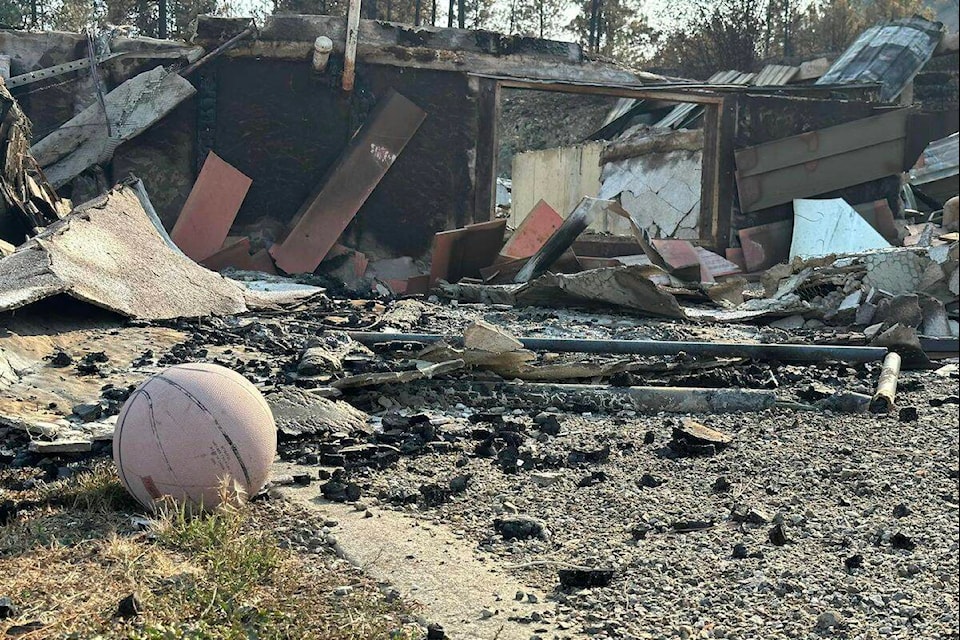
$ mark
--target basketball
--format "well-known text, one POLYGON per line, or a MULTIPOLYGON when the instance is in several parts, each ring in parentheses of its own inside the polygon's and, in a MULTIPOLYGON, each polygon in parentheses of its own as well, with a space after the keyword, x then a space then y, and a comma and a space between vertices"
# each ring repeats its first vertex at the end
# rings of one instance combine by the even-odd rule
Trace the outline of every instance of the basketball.
POLYGON ((266 483, 277 448, 277 433, 271 410, 259 390, 239 374, 218 365, 198 363, 175 365, 149 378, 131 394, 119 414, 113 441, 113 455, 122 484, 146 508, 153 510, 158 499, 168 496, 179 503, 210 511, 219 506, 227 488, 227 495, 235 494, 242 500, 260 491, 266 483))

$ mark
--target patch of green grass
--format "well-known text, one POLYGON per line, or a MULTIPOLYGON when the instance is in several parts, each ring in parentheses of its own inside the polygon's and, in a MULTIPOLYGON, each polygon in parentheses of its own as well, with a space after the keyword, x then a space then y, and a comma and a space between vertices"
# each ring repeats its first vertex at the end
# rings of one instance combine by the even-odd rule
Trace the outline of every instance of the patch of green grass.
POLYGON ((142 511, 142 509, 122 485, 112 465, 100 465, 88 472, 79 474, 71 481, 62 481, 46 486, 43 492, 47 500, 74 510, 101 512, 132 511, 142 511))
POLYGON ((129 515, 143 511, 125 492, 111 465, 104 463, 92 472, 12 496, 30 505, 13 523, 0 528, 0 554, 5 568, 0 574, 0 594, 10 594, 23 611, 18 618, 0 621, 0 637, 11 626, 40 622, 36 637, 161 640, 186 638, 200 640, 271 640, 313 638, 328 640, 414 640, 423 637, 418 627, 403 623, 411 611, 404 602, 386 600, 373 582, 326 554, 300 555, 279 545, 275 531, 293 521, 311 517, 291 504, 271 501, 234 507, 232 501, 211 513, 191 514, 187 509, 167 503, 153 518, 153 527, 144 533, 131 524, 129 515), (126 621, 115 617, 118 601, 136 591, 142 602, 142 614, 126 621), (346 583, 355 587, 348 596, 336 597, 333 590, 346 583))

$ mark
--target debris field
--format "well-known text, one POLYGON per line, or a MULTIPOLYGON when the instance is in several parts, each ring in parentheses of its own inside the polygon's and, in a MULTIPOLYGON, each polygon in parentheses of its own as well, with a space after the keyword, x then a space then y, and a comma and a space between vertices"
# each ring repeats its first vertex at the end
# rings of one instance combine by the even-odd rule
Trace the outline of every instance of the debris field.
MULTIPOLYGON (((957 55, 957 36, 921 16, 873 26, 833 61, 720 71, 704 82, 633 71, 596 58, 570 43, 362 20, 352 1, 349 17, 276 15, 264 22, 201 15, 191 41, 0 30, 0 52, 10 70, 0 93, 0 560, 29 564, 31 553, 9 541, 53 506, 34 495, 107 469, 138 386, 174 365, 217 364, 243 376, 266 401, 276 427, 276 456, 267 486, 247 497, 260 525, 314 571, 356 576, 327 595, 340 603, 369 597, 404 637, 545 640, 567 638, 956 638, 960 632, 958 496, 960 232, 956 118, 925 107, 913 84, 930 60, 957 55), (588 94, 591 114, 610 97, 610 112, 576 145, 525 151, 518 132, 502 148, 501 91, 588 94), (77 92, 32 93, 65 78, 77 92), (500 164, 515 151, 507 180, 500 164)), ((63 611, 0 580, 0 630, 8 636, 61 637, 63 611)), ((220 455, 197 423, 163 413, 187 438, 185 465, 213 465, 220 455)), ((130 597, 115 633, 144 634, 151 600, 130 597)), ((109 507, 131 522, 163 521, 146 503, 109 507)), ((217 425, 247 475, 242 449, 217 425)), ((119 526, 116 536, 141 536, 144 527, 119 526)), ((148 477, 143 494, 163 498, 148 477)), ((516 118, 529 104, 512 96, 516 118)))

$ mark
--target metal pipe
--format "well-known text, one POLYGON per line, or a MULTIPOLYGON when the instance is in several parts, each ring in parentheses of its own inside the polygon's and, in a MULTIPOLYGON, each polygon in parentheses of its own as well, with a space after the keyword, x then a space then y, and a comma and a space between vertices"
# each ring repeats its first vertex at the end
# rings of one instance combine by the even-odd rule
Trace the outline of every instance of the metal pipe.
MULTIPOLYGON (((641 340, 608 340, 522 337, 518 339, 526 349, 542 351, 624 355, 661 356, 676 355, 682 352, 695 356, 708 357, 738 357, 762 360, 774 360, 794 362, 818 362, 828 360, 847 362, 869 362, 883 359, 888 353, 887 348, 873 347, 823 345, 767 344, 641 340)), ((353 339, 367 346, 391 342, 410 342, 433 343, 442 341, 462 346, 463 337, 432 334, 413 334, 366 332, 349 332, 353 339)))
POLYGON ((884 359, 876 391, 869 404, 870 410, 875 413, 892 412, 895 407, 895 400, 901 366, 901 356, 895 352, 890 352, 884 359))
POLYGON ((256 32, 256 25, 252 23, 246 29, 228 40, 207 54, 186 67, 180 71, 180 75, 185 77, 197 70, 200 67, 235 46, 242 40, 248 37, 256 32))
POLYGON ((320 35, 315 39, 314 46, 312 64, 314 70, 321 73, 325 71, 327 67, 330 55, 333 49, 333 42, 329 37, 320 35))

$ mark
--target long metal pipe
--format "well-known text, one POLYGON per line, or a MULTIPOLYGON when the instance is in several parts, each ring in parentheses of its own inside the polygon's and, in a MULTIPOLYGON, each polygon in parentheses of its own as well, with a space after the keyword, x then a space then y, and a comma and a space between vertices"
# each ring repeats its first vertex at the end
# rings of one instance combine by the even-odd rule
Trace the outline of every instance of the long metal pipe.
MULTIPOLYGON (((739 357, 760 360, 775 360, 787 362, 817 362, 832 360, 852 363, 882 360, 888 352, 887 348, 876 347, 786 344, 759 344, 724 342, 700 342, 644 340, 609 340, 523 337, 518 339, 525 348, 536 351, 567 352, 624 355, 660 356, 676 355, 681 352, 694 356, 713 357, 739 357)), ((454 345, 462 345, 463 337, 434 334, 419 334, 364 332, 349 332, 353 339, 367 346, 391 342, 410 342, 433 343, 444 341, 454 345)))
POLYGON ((251 23, 248 27, 199 59, 181 70, 179 74, 184 77, 189 75, 208 62, 216 58, 230 49, 234 47, 242 40, 256 33, 256 29, 255 25, 251 23))

